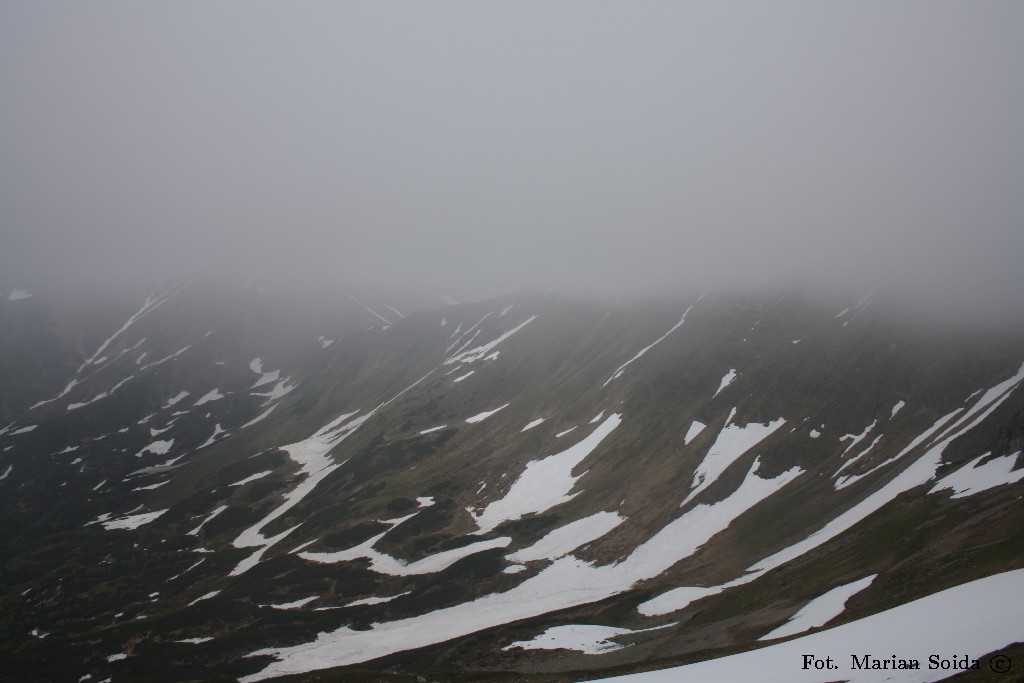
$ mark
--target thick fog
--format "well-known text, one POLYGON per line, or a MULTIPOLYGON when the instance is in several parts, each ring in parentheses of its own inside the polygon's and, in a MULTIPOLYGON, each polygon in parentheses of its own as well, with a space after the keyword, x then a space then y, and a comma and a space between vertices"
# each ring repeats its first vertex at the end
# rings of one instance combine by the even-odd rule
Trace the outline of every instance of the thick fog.
POLYGON ((478 2, 65 2, 7 0, 0 9, 0 279, 7 288, 38 283, 128 283, 166 273, 246 275, 302 283, 368 282, 437 287, 466 298, 527 286, 557 286, 607 292, 799 282, 852 291, 884 285, 905 288, 924 305, 1021 316, 1024 290, 1024 87, 1024 2, 605 2, 589 0, 478 2))

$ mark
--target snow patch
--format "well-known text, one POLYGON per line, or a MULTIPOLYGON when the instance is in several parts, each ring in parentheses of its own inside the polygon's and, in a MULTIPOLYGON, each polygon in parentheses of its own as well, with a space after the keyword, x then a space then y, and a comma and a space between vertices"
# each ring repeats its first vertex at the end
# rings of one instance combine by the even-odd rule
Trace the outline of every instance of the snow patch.
POLYGON ((163 408, 169 408, 173 406, 179 402, 186 397, 190 395, 190 392, 186 391, 181 391, 175 396, 170 399, 164 404, 163 408))
POLYGON ((507 403, 497 408, 489 411, 482 412, 467 419, 464 422, 471 423, 479 423, 511 404, 507 403))
POLYGON ((136 455, 136 457, 141 457, 147 453, 162 455, 166 455, 174 443, 174 439, 168 440, 160 440, 154 441, 140 450, 136 455))
POLYGON ((720 593, 723 589, 722 585, 710 587, 677 587, 638 605, 637 610, 645 616, 658 616, 680 610, 699 599, 720 593))
POLYGON ((258 480, 271 474, 273 470, 268 470, 266 471, 260 472, 249 476, 243 479, 229 485, 230 486, 242 486, 251 482, 258 480))
POLYGON ((381 604, 395 600, 397 598, 402 597, 411 593, 411 591, 407 591, 396 595, 383 597, 372 597, 356 600, 345 605, 345 607, 366 606, 381 604))
POLYGON ((534 427, 539 425, 545 421, 545 418, 539 418, 530 422, 522 428, 521 432, 528 431, 534 427))
POLYGON ((525 562, 544 559, 553 560, 563 556, 583 545, 603 536, 626 520, 613 512, 599 512, 582 519, 567 524, 552 531, 532 545, 528 547, 506 556, 508 560, 515 562, 525 562))
POLYGON ((288 384, 290 377, 277 382, 270 392, 252 392, 252 396, 266 397, 265 404, 275 401, 288 393, 298 386, 298 384, 288 384))
POLYGON ((712 398, 716 397, 716 396, 733 382, 737 376, 737 373, 735 369, 730 369, 723 377, 720 382, 719 386, 712 398))
POLYGON ((268 607, 280 610, 285 610, 298 609, 319 598, 321 596, 315 595, 311 596, 287 603, 260 605, 262 607, 268 607))
POLYGON ((223 505, 214 510, 195 528, 186 534, 196 536, 203 527, 210 521, 227 509, 228 505, 223 505))
POLYGON ((259 387, 263 385, 278 381, 280 376, 280 370, 275 370, 271 372, 263 373, 261 376, 250 388, 251 389, 259 387))
POLYGON ((503 522, 518 519, 527 514, 541 512, 572 499, 576 494, 569 494, 579 477, 572 474, 573 469, 589 455, 621 422, 620 414, 612 414, 580 442, 561 452, 543 459, 531 461, 503 498, 491 503, 478 515, 474 514, 480 533, 486 533, 503 522))
POLYGON ((213 444, 221 434, 225 434, 227 432, 222 429, 220 424, 216 423, 213 434, 203 443, 196 448, 200 449, 213 444))
POLYGON ((171 481, 169 479, 167 480, 150 485, 133 488, 132 491, 139 491, 152 490, 160 487, 165 485, 171 481))
POLYGON ((870 586, 878 574, 873 574, 859 580, 839 586, 812 600, 801 609, 786 623, 758 639, 763 641, 776 639, 798 634, 824 625, 842 613, 848 600, 854 595, 870 586))
POLYGON ((217 595, 222 591, 216 590, 207 593, 203 595, 188 603, 188 606, 192 606, 201 601, 209 599, 217 595))
POLYGON ((695 420, 691 424, 683 440, 684 446, 691 442, 695 438, 705 429, 707 425, 701 422, 695 420))
POLYGON ((616 637, 666 628, 674 623, 650 629, 635 630, 599 625, 567 625, 551 627, 531 640, 514 642, 502 648, 503 652, 515 648, 530 650, 544 649, 549 650, 561 649, 574 650, 587 654, 597 655, 622 649, 626 647, 611 640, 616 637))
MULTIPOLYGON (((104 521, 103 514, 98 520, 106 530, 132 530, 152 522, 169 510, 165 509, 152 512, 126 516, 118 519, 104 521)), ((104 514, 109 517, 109 512, 104 514)))
POLYGON ((445 428, 447 425, 438 425, 440 426, 433 427, 419 432, 420 435, 424 435, 438 431, 445 428))
POLYGON ((225 397, 225 395, 220 393, 219 389, 215 388, 197 400, 194 406, 198 406, 217 400, 221 399, 225 397))
MULTIPOLYGON (((321 563, 334 563, 364 558, 370 559, 370 569, 379 573, 395 576, 407 576, 427 574, 442 571, 465 557, 490 549, 507 547, 511 542, 511 538, 504 537, 482 541, 432 555, 414 562, 406 562, 375 550, 372 546, 388 533, 389 529, 359 545, 344 551, 329 553, 317 553, 305 552, 299 553, 299 557, 311 561, 321 563)), ((394 520, 399 524, 409 517, 394 520)))
POLYGON ((978 464, 991 453, 985 453, 961 468, 941 479, 928 493, 935 493, 941 490, 952 489, 954 493, 951 498, 963 498, 1001 485, 1015 483, 1024 478, 1024 468, 1014 471, 1013 468, 1021 452, 1019 451, 1010 455, 992 459, 982 465, 978 464))
POLYGON ((780 418, 766 424, 752 423, 744 426, 730 425, 722 430, 694 474, 691 491, 681 505, 685 505, 714 482, 740 457, 785 424, 785 419, 780 418))

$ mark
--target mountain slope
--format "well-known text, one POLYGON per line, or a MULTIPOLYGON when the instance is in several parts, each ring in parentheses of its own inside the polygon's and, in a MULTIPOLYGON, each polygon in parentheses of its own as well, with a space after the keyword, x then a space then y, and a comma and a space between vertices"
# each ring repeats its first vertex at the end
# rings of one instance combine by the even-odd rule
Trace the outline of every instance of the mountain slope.
POLYGON ((1018 461, 1024 438, 1024 350, 1020 337, 914 326, 866 300, 835 308, 799 294, 744 296, 710 293, 641 304, 570 300, 532 293, 437 309, 421 297, 389 302, 359 291, 299 303, 264 292, 178 284, 155 292, 102 333, 90 318, 78 353, 59 324, 24 324, 19 348, 52 370, 4 395, 9 421, 0 435, 3 538, 4 646, 14 680, 200 680, 224 676, 253 681, 346 666, 452 680, 568 680, 694 661, 749 648, 828 590, 877 575, 818 628, 864 617, 952 587, 1024 566, 1018 461), (542 634, 577 634, 581 625, 608 627, 571 648, 545 649, 542 634))

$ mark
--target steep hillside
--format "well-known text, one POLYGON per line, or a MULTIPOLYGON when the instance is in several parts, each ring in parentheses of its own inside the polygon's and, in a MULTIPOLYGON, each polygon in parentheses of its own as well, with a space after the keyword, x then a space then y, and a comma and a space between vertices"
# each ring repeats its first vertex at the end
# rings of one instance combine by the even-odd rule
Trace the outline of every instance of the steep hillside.
MULTIPOLYGON (((178 284, 89 315, 34 298, 0 302, 3 330, 3 424, 0 428, 0 536, 4 680, 351 680, 574 681, 716 659, 824 627, 849 628, 911 602, 984 579, 1019 586, 1024 561, 1021 452, 1024 441, 1024 338, 909 323, 868 298, 835 306, 801 294, 741 296, 711 291, 640 304, 573 300, 551 293, 523 293, 474 304, 443 305, 438 296, 381 297, 357 290, 298 299, 258 289, 178 284)), ((972 658, 1024 641, 1024 619, 976 630, 972 658)))

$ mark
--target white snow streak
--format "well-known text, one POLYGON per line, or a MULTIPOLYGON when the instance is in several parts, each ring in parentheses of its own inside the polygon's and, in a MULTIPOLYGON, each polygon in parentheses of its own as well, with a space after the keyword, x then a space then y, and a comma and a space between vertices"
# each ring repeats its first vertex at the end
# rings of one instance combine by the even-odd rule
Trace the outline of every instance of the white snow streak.
POLYGON ((349 607, 371 605, 381 604, 392 601, 397 598, 402 597, 411 593, 411 591, 407 591, 396 595, 384 597, 372 597, 356 600, 346 604, 345 607, 349 607))
POLYGON ((351 294, 346 295, 356 303, 364 309, 376 317, 381 320, 387 325, 391 326, 391 322, 386 318, 382 316, 370 308, 356 297, 351 294))
POLYGON ((623 374, 625 368, 633 362, 643 356, 649 350, 669 336, 674 331, 680 327, 685 321, 687 315, 693 307, 691 304, 684 312, 680 320, 663 335, 649 345, 642 349, 630 359, 618 367, 606 381, 602 386, 602 388, 623 374))
POLYGON ((271 407, 261 414, 252 420, 246 423, 239 428, 241 430, 253 425, 259 422, 265 418, 278 406, 272 405, 271 407))
POLYGON ((175 396, 170 399, 164 404, 163 408, 169 408, 173 406, 180 401, 191 394, 187 391, 181 391, 175 396))
POLYGON ((544 559, 554 560, 567 554, 577 548, 601 537, 626 520, 613 512, 599 512, 567 524, 552 531, 532 545, 528 547, 506 556, 512 562, 525 562, 544 559))
POLYGON ((418 433, 421 435, 423 435, 435 432, 445 428, 447 425, 440 425, 435 427, 434 427, 423 430, 418 433))
POLYGON ((139 491, 152 490, 163 486, 170 482, 169 479, 154 484, 133 488, 132 491, 139 491))
POLYGON ((381 302, 382 304, 383 305, 397 315, 402 318, 406 318, 406 315, 400 312, 400 311, 384 302, 381 302))
POLYGON ((465 422, 470 423, 478 423, 484 420, 511 404, 507 403, 497 408, 489 411, 485 411, 466 419, 465 422))
POLYGON ((786 637, 798 634, 811 629, 821 627, 842 613, 848 600, 854 595, 870 586, 878 574, 873 574, 859 580, 836 587, 808 603, 784 624, 758 639, 764 641, 786 637))
POLYGON ((529 318, 514 328, 504 333, 494 340, 488 343, 463 352, 458 352, 450 358, 445 361, 445 365, 457 362, 466 363, 472 363, 484 357, 496 346, 518 332, 524 327, 536 319, 538 315, 534 315, 529 318))
POLYGON ((199 406, 204 404, 210 402, 221 399, 225 397, 225 395, 220 393, 219 389, 215 388, 203 396, 195 402, 194 406, 199 406))
POLYGON ((264 471, 249 476, 230 485, 231 486, 242 486, 251 482, 258 480, 271 474, 272 470, 264 471))
POLYGON ((280 610, 286 610, 297 609, 319 598, 321 596, 315 595, 307 597, 292 602, 276 604, 261 605, 261 607, 268 607, 280 610))
POLYGON ((138 320, 164 303, 185 287, 183 286, 175 288, 173 287, 158 298, 155 294, 147 297, 142 307, 125 322, 124 325, 100 345, 93 355, 84 361, 78 372, 80 373, 83 368, 93 363, 103 352, 107 348, 109 344, 138 320))
POLYGON ((199 449, 204 448, 207 446, 211 445, 216 442, 217 438, 221 435, 226 433, 226 431, 222 429, 220 424, 216 423, 214 429, 214 431, 210 437, 203 443, 196 448, 199 449))
POLYGON ((203 595, 188 603, 188 606, 192 606, 201 601, 209 599, 217 595, 222 591, 216 590, 207 593, 203 595))
POLYGON ((214 510, 196 527, 187 533, 187 535, 197 535, 202 528, 206 524, 225 510, 227 509, 228 505, 223 505, 214 510))
POLYGON ((545 418, 539 418, 530 422, 522 428, 521 432, 525 432, 534 427, 539 425, 545 421, 545 418))

